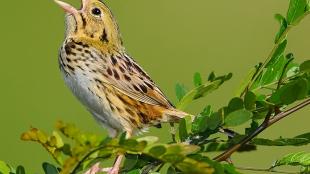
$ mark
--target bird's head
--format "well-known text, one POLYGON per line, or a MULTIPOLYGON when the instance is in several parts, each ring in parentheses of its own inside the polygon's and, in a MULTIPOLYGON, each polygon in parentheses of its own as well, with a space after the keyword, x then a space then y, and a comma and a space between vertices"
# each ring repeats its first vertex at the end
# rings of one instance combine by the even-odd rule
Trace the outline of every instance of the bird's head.
POLYGON ((118 30, 118 26, 111 12, 107 6, 103 2, 99 0, 82 0, 82 5, 81 9, 77 9, 67 3, 58 0, 54 0, 66 13, 66 37, 75 37, 82 38, 88 40, 97 42, 101 42, 104 44, 116 46, 121 46, 122 44, 121 38, 118 30))

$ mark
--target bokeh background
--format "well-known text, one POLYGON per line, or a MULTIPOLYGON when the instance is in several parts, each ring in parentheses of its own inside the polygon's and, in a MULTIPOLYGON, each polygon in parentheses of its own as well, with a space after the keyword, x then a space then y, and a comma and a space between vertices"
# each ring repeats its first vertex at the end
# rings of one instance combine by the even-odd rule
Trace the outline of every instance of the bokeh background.
MULTIPOLYGON (((288 0, 233 0, 210 1, 200 0, 193 1, 179 0, 158 0, 154 1, 136 0, 125 1, 117 0, 110 0, 106 2, 111 8, 118 21, 127 50, 153 78, 172 101, 176 102, 174 87, 177 82, 183 83, 190 88, 192 84, 192 77, 195 72, 201 72, 205 77, 209 72, 214 71, 218 74, 233 72, 234 77, 219 90, 208 97, 191 105, 188 111, 194 113, 200 112, 206 104, 210 104, 217 108, 226 104, 233 95, 236 88, 241 80, 252 66, 265 59, 272 47, 274 36, 279 26, 272 15, 279 13, 285 14, 288 4, 288 0)), ((51 0, 25 0, 21 1, 1 1, 0 17, 1 21, 0 34, 1 65, 0 72, 0 160, 4 160, 13 165, 23 164, 30 173, 41 173, 41 162, 46 161, 53 162, 43 148, 36 144, 20 141, 20 134, 31 126, 38 127, 47 132, 52 130, 56 121, 61 120, 74 123, 85 130, 106 135, 106 131, 98 126, 91 116, 71 94, 64 84, 58 68, 57 57, 58 49, 63 40, 64 26, 64 12, 51 0)), ((238 166, 269 167, 274 160, 290 152, 309 151, 309 146, 300 148, 274 147, 259 147, 257 152, 234 154, 233 159, 238 166)), ((309 107, 284 120, 263 133, 260 137, 275 138, 281 136, 289 137, 309 131, 309 107)), ((293 51, 299 63, 310 57, 310 17, 290 32, 288 51, 293 51)), ((158 135, 164 140, 169 138, 167 126, 164 130, 152 129, 150 134, 158 135)), ((68 2, 80 7, 80 0, 67 0, 68 2)))

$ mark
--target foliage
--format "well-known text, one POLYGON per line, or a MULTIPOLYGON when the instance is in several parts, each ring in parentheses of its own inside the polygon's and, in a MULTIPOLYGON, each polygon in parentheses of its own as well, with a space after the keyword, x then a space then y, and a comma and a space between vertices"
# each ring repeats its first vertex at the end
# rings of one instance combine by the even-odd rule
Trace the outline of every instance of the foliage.
MULTIPOLYGON (((184 173, 209 174, 213 173, 222 174, 236 174, 240 172, 231 164, 226 164, 221 161, 230 161, 231 155, 237 151, 249 151, 256 150, 256 146, 302 146, 310 143, 310 132, 290 138, 281 137, 273 140, 255 137, 273 124, 302 108, 310 104, 310 60, 298 64, 295 60, 294 54, 285 52, 288 44, 287 37, 289 31, 301 21, 304 17, 310 13, 310 3, 306 0, 290 0, 289 6, 286 17, 277 13, 275 17, 280 23, 279 29, 275 36, 274 47, 265 61, 252 68, 238 89, 236 95, 224 106, 216 110, 208 104, 192 121, 190 117, 186 117, 179 122, 175 139, 166 143, 159 143, 157 137, 146 137, 126 139, 124 134, 114 139, 108 138, 104 139, 99 135, 84 132, 73 125, 60 122, 56 123, 56 128, 50 135, 34 127, 22 134, 21 139, 27 141, 32 141, 41 144, 51 155, 55 160, 55 164, 46 163, 42 165, 45 174, 70 173, 79 173, 85 171, 97 162, 114 158, 116 154, 125 154, 126 158, 122 169, 122 173, 138 174, 143 173, 167 173, 171 174, 184 173), (217 157, 211 160, 209 152, 221 152, 217 157), (242 125, 246 127, 243 132, 236 132, 234 128, 242 125)), ((176 84, 176 94, 179 101, 176 105, 178 109, 184 109, 196 100, 200 99, 215 91, 232 77, 231 73, 219 77, 213 71, 206 79, 199 73, 195 73, 193 79, 194 87, 190 91, 182 84, 176 84)), ((286 165, 301 166, 300 173, 310 173, 310 152, 299 152, 297 153, 289 154, 276 161, 268 171, 274 171, 276 167, 286 165)), ((22 165, 14 168, 5 163, 0 161, 0 173, 23 174, 27 172, 22 165)))

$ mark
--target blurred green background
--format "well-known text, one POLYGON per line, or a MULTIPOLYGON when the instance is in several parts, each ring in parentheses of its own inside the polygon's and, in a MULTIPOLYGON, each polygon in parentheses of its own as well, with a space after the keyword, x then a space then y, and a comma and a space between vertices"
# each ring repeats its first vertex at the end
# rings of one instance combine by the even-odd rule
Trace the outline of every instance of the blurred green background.
MULTIPOLYGON (((174 87, 177 82, 183 83, 191 88, 193 74, 198 71, 205 75, 214 70, 218 74, 233 72, 235 76, 219 90, 208 97, 190 106, 189 112, 198 113, 205 105, 210 104, 215 108, 225 105, 234 94, 236 88, 241 80, 252 66, 265 59, 272 47, 274 36, 279 26, 272 16, 276 13, 285 14, 288 4, 288 0, 255 0, 214 1, 198 0, 194 1, 176 0, 158 0, 154 1, 138 0, 123 1, 119 0, 107 1, 118 21, 127 50, 153 78, 172 101, 175 102, 174 87)), ((74 123, 87 131, 100 133, 104 136, 107 132, 98 126, 87 111, 71 94, 64 84, 58 68, 57 53, 63 39, 64 27, 64 12, 51 0, 27 0, 23 1, 5 1, 1 2, 0 16, 1 20, 0 34, 1 64, 0 73, 1 79, 0 92, 1 96, 0 123, 0 160, 4 160, 13 165, 23 164, 32 173, 41 173, 41 161, 52 161, 43 148, 36 144, 20 141, 20 134, 31 126, 37 127, 47 131, 52 131, 55 121, 60 120, 74 123)), ((233 159, 237 166, 269 167, 274 160, 290 152, 309 150, 309 146, 300 148, 260 147, 257 152, 234 154, 233 159)), ((264 137, 277 138, 281 135, 287 137, 303 133, 309 130, 309 114, 310 108, 306 108, 293 116, 272 127, 259 136, 264 137)), ((309 47, 310 43, 310 18, 308 18, 290 33, 288 51, 293 51, 299 63, 310 57, 309 47)), ((169 138, 168 129, 151 129, 150 134, 157 134, 163 139, 169 138)), ((78 7, 81 3, 77 0, 66 0, 78 7)))

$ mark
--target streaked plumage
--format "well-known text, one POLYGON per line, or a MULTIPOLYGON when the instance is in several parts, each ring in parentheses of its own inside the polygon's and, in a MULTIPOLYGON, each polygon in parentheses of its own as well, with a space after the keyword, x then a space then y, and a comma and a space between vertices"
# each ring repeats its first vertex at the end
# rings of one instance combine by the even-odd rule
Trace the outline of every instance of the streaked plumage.
POLYGON ((55 1, 67 12, 66 19, 66 33, 65 40, 60 50, 59 59, 60 68, 64 76, 65 82, 77 97, 87 108, 91 112, 98 122, 108 129, 110 136, 114 137, 125 130, 129 136, 149 126, 158 124, 162 122, 174 122, 189 114, 176 110, 173 106, 144 70, 127 54, 123 46, 117 24, 107 6, 98 0, 83 0, 83 4, 82 9, 78 10, 63 2, 55 1))

